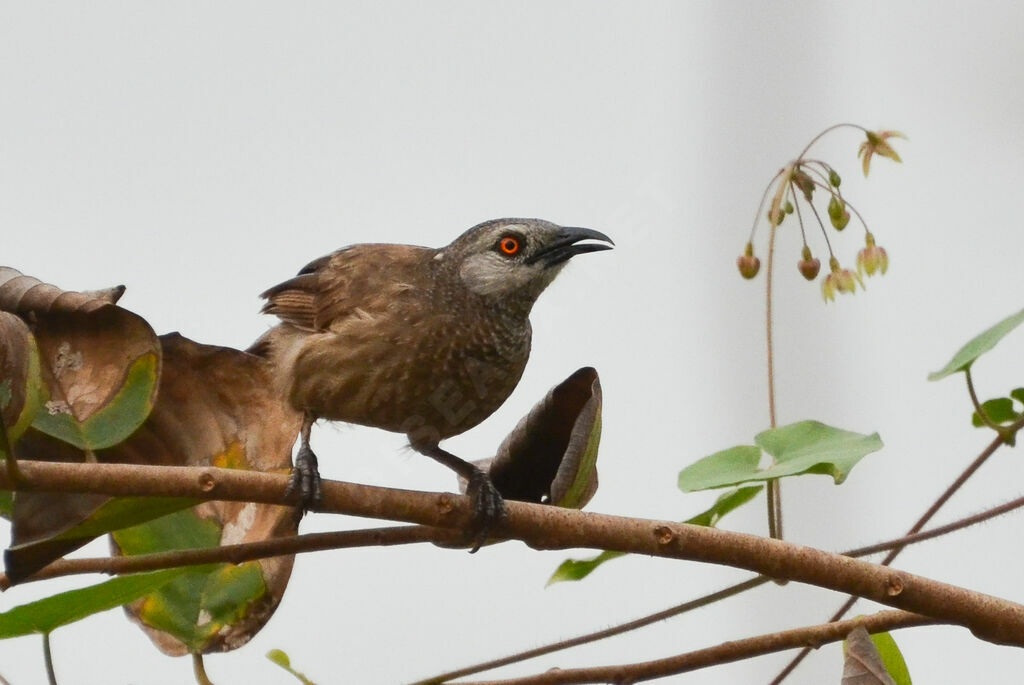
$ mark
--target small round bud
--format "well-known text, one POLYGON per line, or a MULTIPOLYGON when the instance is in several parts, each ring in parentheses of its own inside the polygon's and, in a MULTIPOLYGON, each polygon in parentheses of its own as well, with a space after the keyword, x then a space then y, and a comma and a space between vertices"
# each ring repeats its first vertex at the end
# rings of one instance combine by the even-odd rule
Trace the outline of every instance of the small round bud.
POLYGON ((841 177, 835 170, 830 168, 829 170, 828 179, 831 186, 838 188, 841 184, 841 177))
POLYGON ((805 259, 798 262, 798 268, 800 272, 806 280, 811 281, 815 280, 820 271, 820 260, 815 258, 805 259))
POLYGON ((770 224, 776 226, 781 225, 785 218, 786 214, 783 208, 781 206, 777 211, 773 213, 773 209, 769 208, 767 215, 770 224))
POLYGON ((843 230, 849 222, 850 218, 850 214, 846 209, 845 203, 838 196, 833 195, 829 202, 827 210, 831 223, 837 231, 843 230))
POLYGON ((759 271, 760 265, 760 261, 756 256, 744 254, 737 259, 737 266, 742 276, 746 279, 753 279, 759 271))
POLYGON ((837 231, 841 231, 847 226, 849 222, 851 217, 849 212, 844 210, 842 214, 838 217, 832 220, 833 225, 837 231))
POLYGON ((787 214, 792 214, 794 211, 794 206, 791 201, 787 201, 783 207, 783 211, 787 214))

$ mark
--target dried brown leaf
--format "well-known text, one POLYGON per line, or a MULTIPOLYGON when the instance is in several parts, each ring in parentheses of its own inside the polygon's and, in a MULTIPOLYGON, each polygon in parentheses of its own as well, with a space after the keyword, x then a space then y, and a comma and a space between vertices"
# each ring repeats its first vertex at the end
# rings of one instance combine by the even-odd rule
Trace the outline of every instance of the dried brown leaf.
POLYGON ((560 506, 582 508, 596 492, 598 482, 596 464, 597 450, 600 437, 602 393, 596 369, 584 367, 550 390, 517 425, 499 446, 496 456, 487 463, 489 475, 500 493, 506 498, 523 501, 551 503, 560 506))
MULTIPOLYGON (((94 453, 99 462, 174 465, 203 465, 287 472, 301 417, 285 406, 275 394, 267 361, 234 349, 202 345, 175 334, 161 336, 163 364, 156 404, 144 424, 125 441, 94 453)), ((19 493, 15 502, 14 543, 19 546, 6 554, 9 576, 22 577, 89 540, 85 539, 52 541, 53 537, 65 532, 95 512, 108 498, 102 496, 41 493, 19 493)), ((294 524, 279 522, 291 515, 289 508, 237 503, 204 504, 202 516, 215 517, 225 529, 225 542, 260 539, 276 534, 282 524, 294 533, 294 524)), ((85 451, 32 429, 18 445, 16 454, 21 458, 61 461, 85 461, 85 451)), ((267 567, 278 575, 284 561, 268 562, 267 567)))
POLYGON ((25 275, 13 268, 0 266, 0 310, 9 312, 23 316, 54 311, 90 311, 108 304, 114 304, 119 300, 125 289, 123 285, 116 286, 102 290, 82 292, 67 291, 25 275))
MULTIPOLYGON (((164 369, 157 407, 142 428, 126 442, 100 455, 104 460, 175 465, 204 465, 285 473, 291 468, 291 451, 301 423, 301 416, 286 405, 274 391, 269 365, 264 359, 234 349, 201 345, 176 334, 163 336, 164 369)), ((192 510, 202 519, 217 525, 222 545, 256 541, 296 534, 298 522, 294 508, 242 502, 205 502, 192 510)), ((291 573, 294 555, 259 560, 267 592, 245 610, 240 620, 225 626, 202 648, 204 652, 225 651, 243 645, 267 622, 280 601, 291 573)), ((175 636, 147 624, 143 599, 125 608, 163 652, 177 656, 190 650, 175 636)))
POLYGON ((842 685, 895 685, 894 681, 885 668, 878 650, 864 627, 860 626, 856 628, 848 635, 844 644, 845 657, 843 673, 841 681, 842 685))
MULTIPOLYGON (((0 417, 7 431, 8 439, 14 441, 26 430, 42 402, 38 347, 27 325, 17 317, 5 312, 0 312, 0 417)), ((5 446, 0 445, 1 453, 5 446)))

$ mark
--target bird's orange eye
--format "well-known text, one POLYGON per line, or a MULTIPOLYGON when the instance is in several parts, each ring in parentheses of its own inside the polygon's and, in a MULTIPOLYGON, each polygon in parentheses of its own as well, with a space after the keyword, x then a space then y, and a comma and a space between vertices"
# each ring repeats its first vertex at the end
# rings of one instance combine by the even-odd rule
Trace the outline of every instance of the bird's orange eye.
POLYGON ((505 236, 499 243, 499 247, 502 253, 509 256, 517 254, 521 247, 518 239, 512 236, 505 236))

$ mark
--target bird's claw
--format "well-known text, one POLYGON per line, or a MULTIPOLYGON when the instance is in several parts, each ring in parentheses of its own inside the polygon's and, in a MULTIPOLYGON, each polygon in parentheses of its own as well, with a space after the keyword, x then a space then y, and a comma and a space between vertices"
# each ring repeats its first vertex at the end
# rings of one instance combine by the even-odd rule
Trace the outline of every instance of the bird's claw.
POLYGON ((493 526, 501 522, 507 515, 503 498, 488 476, 484 471, 477 469, 468 480, 467 493, 473 499, 474 507, 474 517, 469 532, 473 545, 469 553, 475 553, 486 542, 489 533, 493 526))
POLYGON ((297 494, 299 510, 303 515, 311 509, 317 508, 322 500, 322 489, 317 457, 307 445, 302 445, 296 455, 295 461, 290 480, 285 492, 285 498, 291 498, 297 494))

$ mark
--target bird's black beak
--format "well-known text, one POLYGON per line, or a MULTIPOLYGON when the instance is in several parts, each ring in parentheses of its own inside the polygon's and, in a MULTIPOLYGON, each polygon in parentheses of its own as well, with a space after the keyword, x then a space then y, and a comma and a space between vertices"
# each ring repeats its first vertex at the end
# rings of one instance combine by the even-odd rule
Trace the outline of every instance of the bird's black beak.
POLYGON ((576 255, 586 253, 612 249, 614 243, 607 235, 595 230, 576 227, 563 227, 554 238, 539 251, 526 260, 529 263, 541 261, 547 266, 553 266, 564 263, 576 255), (604 241, 599 243, 580 241, 591 240, 604 241))

